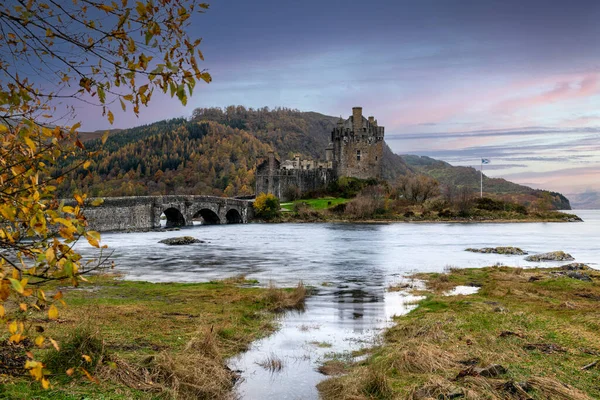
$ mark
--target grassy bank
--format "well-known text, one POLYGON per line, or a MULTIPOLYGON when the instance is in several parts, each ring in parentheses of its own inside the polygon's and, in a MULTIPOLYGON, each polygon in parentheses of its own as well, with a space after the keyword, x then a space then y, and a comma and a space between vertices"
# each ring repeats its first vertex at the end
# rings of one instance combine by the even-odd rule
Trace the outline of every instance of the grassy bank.
POLYGON ((324 399, 448 399, 452 398, 479 399, 587 399, 600 398, 600 333, 600 286, 596 283, 600 278, 600 273, 588 270, 582 272, 595 280, 591 282, 575 279, 556 269, 527 269, 500 267, 480 269, 451 270, 448 274, 423 274, 416 276, 426 281, 428 289, 418 308, 406 316, 397 318, 395 326, 386 331, 383 346, 375 349, 366 361, 346 367, 351 371, 346 375, 324 381, 319 387, 324 399), (481 285, 479 293, 469 296, 444 296, 444 292, 458 285, 481 285))
POLYGON ((519 207, 515 210, 510 209, 484 209, 474 208, 462 212, 450 210, 446 208, 436 209, 431 209, 421 204, 394 207, 386 202, 376 205, 368 201, 364 201, 340 198, 327 197, 323 198, 299 200, 281 204, 282 211, 279 221, 284 222, 458 222, 462 223, 467 222, 566 222, 581 221, 576 215, 557 211, 528 211, 523 207, 519 207))
MULTIPOLYGON (((275 313, 286 309, 302 307, 306 291, 302 285, 292 290, 246 287, 249 282, 239 279, 197 284, 159 284, 124 281, 105 276, 92 279, 92 283, 84 285, 77 289, 63 289, 68 306, 60 310, 60 319, 52 322, 41 316, 31 315, 31 336, 37 330, 57 340, 61 347, 60 353, 49 347, 36 353, 47 365, 52 372, 50 379, 54 387, 46 391, 28 378, 0 375, 0 398, 15 399, 141 399, 227 398, 236 376, 225 366, 225 359, 245 349, 251 342, 272 332, 275 328, 275 313), (82 368, 90 372, 97 384, 87 378, 82 368), (83 354, 90 356, 91 362, 82 359, 83 354), (67 368, 75 368, 69 377, 67 368)), ((0 353, 0 364, 8 358, 22 356, 29 348, 18 348, 9 353, 0 353)))

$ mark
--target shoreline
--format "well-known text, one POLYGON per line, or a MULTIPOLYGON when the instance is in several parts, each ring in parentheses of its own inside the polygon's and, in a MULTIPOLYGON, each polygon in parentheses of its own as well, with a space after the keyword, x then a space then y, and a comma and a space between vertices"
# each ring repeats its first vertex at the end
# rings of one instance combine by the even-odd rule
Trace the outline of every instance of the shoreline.
POLYGON ((396 317, 394 325, 384 331, 382 344, 370 349, 367 358, 356 362, 349 361, 339 369, 343 371, 318 385, 323 400, 338 400, 368 397, 417 399, 438 398, 576 399, 585 400, 600 397, 600 388, 596 385, 600 375, 600 338, 597 334, 597 303, 600 298, 600 272, 583 266, 575 271, 566 267, 554 268, 487 267, 483 268, 452 269, 447 273, 419 273, 410 277, 425 282, 425 288, 399 286, 400 290, 423 296, 416 309, 403 316, 396 317), (463 286, 477 287, 476 293, 448 295, 452 289, 463 286))

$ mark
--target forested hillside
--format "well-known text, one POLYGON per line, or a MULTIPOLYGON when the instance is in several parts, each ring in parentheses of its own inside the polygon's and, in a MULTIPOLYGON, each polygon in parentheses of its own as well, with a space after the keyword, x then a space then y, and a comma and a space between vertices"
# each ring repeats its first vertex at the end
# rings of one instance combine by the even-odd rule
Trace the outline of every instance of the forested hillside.
MULTIPOLYGON (((298 153, 307 158, 323 159, 333 129, 339 118, 316 113, 280 108, 247 109, 241 106, 232 106, 225 108, 197 108, 189 121, 183 118, 167 120, 130 129, 112 131, 102 153, 96 157, 88 170, 78 169, 62 182, 59 188, 60 195, 67 196, 75 192, 87 193, 91 196, 120 196, 174 194, 204 194, 234 196, 254 194, 255 167, 272 149, 280 159, 289 158, 298 153)), ((438 180, 443 187, 466 188, 476 193, 479 189, 479 171, 464 167, 454 167, 447 163, 426 157, 396 155, 385 144, 383 162, 383 178, 393 183, 398 176, 415 173, 426 174, 438 180)), ((485 192, 498 197, 523 203, 546 199, 557 208, 570 209, 568 200, 559 194, 536 190, 500 179, 485 179, 485 192)), ((80 135, 89 149, 100 149, 100 131, 80 135)), ((56 174, 68 168, 71 162, 67 161, 56 169, 56 174)))
MULTIPOLYGON (((179 194, 243 195, 254 194, 254 168, 258 160, 270 151, 270 146, 260 141, 247 132, 211 122, 188 122, 183 119, 175 119, 116 133, 106 141, 105 152, 96 158, 88 170, 79 169, 61 184, 59 191, 63 196, 76 191, 86 192, 90 196, 117 196, 179 194)), ((99 146, 99 141, 95 140, 86 144, 92 149, 99 146)))
MULTIPOLYGON (((479 193, 480 189, 480 172, 474 168, 459 166, 453 166, 446 162, 424 156, 410 155, 403 155, 402 157, 407 164, 416 172, 425 174, 438 180, 441 185, 457 188, 465 188, 474 193, 479 193)), ((484 173, 483 189, 485 194, 500 198, 507 201, 513 201, 526 204, 546 200, 550 202, 553 208, 567 210, 571 209, 569 201, 566 197, 559 193, 533 189, 529 187, 521 185, 499 178, 487 178, 484 173)))

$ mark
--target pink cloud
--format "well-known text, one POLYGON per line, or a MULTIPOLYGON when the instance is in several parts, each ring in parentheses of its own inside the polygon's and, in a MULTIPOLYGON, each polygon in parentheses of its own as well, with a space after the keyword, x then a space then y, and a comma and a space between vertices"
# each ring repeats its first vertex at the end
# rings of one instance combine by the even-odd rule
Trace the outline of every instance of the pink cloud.
POLYGON ((528 108, 575 99, 588 97, 597 94, 600 90, 598 75, 594 74, 583 77, 579 81, 571 82, 566 81, 560 82, 552 89, 535 95, 514 98, 500 102, 495 108, 499 112, 510 113, 524 108, 528 108))

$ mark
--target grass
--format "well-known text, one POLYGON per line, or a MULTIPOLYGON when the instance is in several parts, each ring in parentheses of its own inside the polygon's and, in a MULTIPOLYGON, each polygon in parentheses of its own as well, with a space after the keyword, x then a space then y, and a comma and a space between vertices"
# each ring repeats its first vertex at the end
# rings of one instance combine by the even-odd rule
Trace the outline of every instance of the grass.
POLYGON ((345 203, 351 200, 350 199, 329 197, 325 197, 323 198, 313 199, 297 200, 293 202, 282 203, 281 206, 284 209, 288 211, 294 211, 294 205, 300 203, 305 203, 313 209, 316 210, 322 210, 336 206, 336 205, 345 203))
POLYGON ((45 391, 36 383, 27 378, 0 376, 0 399, 142 399, 227 398, 236 376, 225 367, 225 359, 246 349, 251 342, 274 331, 276 312, 302 308, 308 290, 300 283, 297 288, 289 289, 247 287, 250 282, 241 277, 216 282, 192 284, 172 283, 168 284, 124 281, 107 276, 99 276, 77 289, 63 289, 68 306, 60 309, 59 321, 50 321, 41 315, 30 315, 31 329, 43 330, 45 336, 55 338, 62 347, 60 352, 48 348, 37 351, 36 357, 43 359, 52 371, 50 379, 54 389, 45 391), (99 380, 98 384, 90 382, 78 368, 83 367, 99 380), (76 372, 69 377, 65 371, 73 366, 76 372), (91 362, 81 358, 83 354, 89 355, 91 362))
POLYGON ((279 372, 284 369, 284 364, 283 360, 282 360, 274 354, 270 354, 270 355, 265 358, 265 359, 258 362, 256 364, 267 370, 272 373, 279 372))
MULTIPOLYGON (((427 285, 426 297, 414 311, 396 319, 396 325, 386 331, 383 345, 374 349, 370 357, 351 366, 346 375, 329 379, 318 385, 323 399, 424 399, 428 398, 501 399, 600 399, 600 368, 594 366, 587 369, 582 368, 600 359, 600 285, 595 282, 584 282, 555 274, 556 269, 524 269, 499 266, 480 269, 450 269, 447 274, 419 274, 416 278, 425 280, 427 285), (472 284, 481 286, 478 293, 468 296, 444 296, 445 291, 454 286, 472 284), (506 372, 487 378, 477 370, 497 363, 506 368, 506 372), (539 280, 529 281, 535 275, 539 280)), ((600 272, 588 270, 593 279, 600 282, 600 272)))

